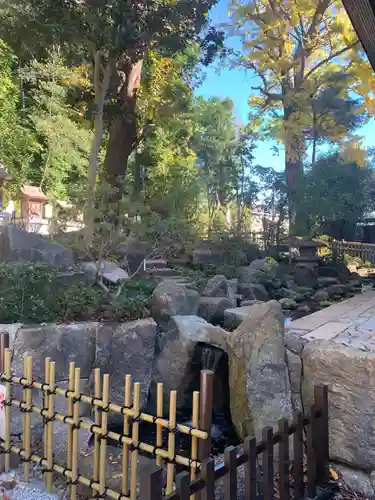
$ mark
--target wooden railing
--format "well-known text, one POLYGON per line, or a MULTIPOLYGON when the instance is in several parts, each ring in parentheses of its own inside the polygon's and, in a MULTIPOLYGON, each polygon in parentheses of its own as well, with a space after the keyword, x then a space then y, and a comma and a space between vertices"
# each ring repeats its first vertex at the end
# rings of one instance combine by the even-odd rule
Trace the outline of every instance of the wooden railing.
POLYGON ((314 391, 315 395, 315 403, 311 408, 309 417, 304 417, 299 411, 291 424, 285 419, 280 420, 278 432, 269 427, 263 428, 262 441, 257 443, 255 437, 247 437, 240 449, 232 446, 226 449, 224 455, 224 463, 216 465, 214 458, 205 459, 201 465, 199 478, 191 482, 188 472, 183 472, 177 475, 175 481, 176 489, 170 494, 164 497, 163 490, 164 486, 163 472, 157 465, 141 471, 141 483, 140 500, 188 500, 199 495, 202 500, 214 500, 219 480, 224 481, 224 500, 236 500, 239 489, 237 469, 244 465, 244 500, 253 500, 260 498, 271 500, 277 497, 281 500, 315 498, 319 489, 327 486, 329 471, 328 395, 327 386, 316 386, 314 391), (275 475, 275 464, 279 473, 275 475), (276 446, 278 453, 274 453, 276 446))
POLYGON ((345 254, 354 257, 358 257, 364 262, 369 261, 375 265, 375 244, 372 244, 360 242, 334 241, 331 245, 332 249, 332 253, 338 257, 343 258, 345 254))

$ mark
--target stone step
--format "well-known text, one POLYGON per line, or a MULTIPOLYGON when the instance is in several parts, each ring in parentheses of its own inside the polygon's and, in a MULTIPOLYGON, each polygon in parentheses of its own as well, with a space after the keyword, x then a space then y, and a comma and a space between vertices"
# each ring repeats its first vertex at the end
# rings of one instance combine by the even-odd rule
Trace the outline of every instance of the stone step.
POLYGON ((167 277, 172 276, 177 277, 181 277, 181 274, 177 271, 173 269, 169 268, 165 267, 167 268, 161 268, 147 269, 148 273, 159 277, 167 277))
POLYGON ((166 260, 162 259, 147 259, 145 265, 146 270, 153 269, 163 269, 167 268, 167 264, 166 260))

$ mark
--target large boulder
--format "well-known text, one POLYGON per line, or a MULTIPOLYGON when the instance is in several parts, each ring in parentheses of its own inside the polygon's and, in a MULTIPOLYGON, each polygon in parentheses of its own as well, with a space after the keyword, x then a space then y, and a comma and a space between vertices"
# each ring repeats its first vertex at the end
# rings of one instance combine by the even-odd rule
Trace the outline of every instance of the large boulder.
POLYGON ((366 352, 337 343, 326 341, 315 341, 307 344, 302 353, 302 358, 304 370, 303 393, 304 407, 309 407, 313 402, 313 389, 315 384, 327 384, 330 388, 329 392, 330 454, 331 459, 360 469, 375 470, 375 421, 373 417, 375 413, 375 352, 366 352))
POLYGON ((124 401, 124 379, 127 374, 131 375, 133 382, 139 382, 141 385, 141 408, 146 406, 151 379, 154 360, 157 335, 157 324, 150 318, 119 324, 114 324, 104 325, 102 329, 97 333, 96 344, 96 354, 93 368, 100 368, 102 374, 106 373, 110 375, 110 400, 120 404, 124 401))
POLYGON ((202 295, 208 297, 225 297, 227 298, 233 295, 232 289, 227 278, 223 275, 216 275, 209 279, 206 286, 203 291, 202 295))
POLYGON ((345 263, 341 262, 337 262, 337 263, 332 265, 326 266, 320 266, 318 269, 318 275, 321 277, 337 277, 340 281, 344 282, 350 280, 351 274, 348 268, 345 263))
POLYGON ((171 280, 165 280, 157 285, 152 295, 151 302, 151 313, 156 322, 164 331, 168 331, 170 318, 173 316, 195 315, 198 311, 199 303, 199 293, 194 290, 171 280))
POLYGON ((195 378, 201 368, 209 368, 214 370, 227 347, 227 332, 219 327, 211 325, 201 318, 194 316, 175 316, 171 318, 171 329, 159 339, 158 354, 155 360, 151 388, 151 403, 155 404, 156 385, 159 381, 163 383, 165 410, 168 411, 169 392, 177 389, 177 407, 181 408, 191 404, 191 388, 195 378), (205 363, 201 358, 206 356, 205 363))
POLYGON ((250 309, 253 305, 262 302, 256 301, 252 301, 251 300, 252 304, 246 304, 240 307, 227 309, 224 313, 224 329, 231 331, 237 328, 242 322, 246 318, 250 311, 250 309))
POLYGON ((266 426, 271 426, 276 429, 280 418, 291 418, 293 413, 291 397, 291 389, 286 361, 286 352, 284 340, 284 318, 279 304, 275 301, 250 306, 249 313, 238 328, 228 336, 229 379, 230 391, 230 403, 232 420, 240 438, 255 434, 258 440, 262 435, 262 429, 266 426))
POLYGON ((218 325, 223 323, 224 319, 224 312, 229 308, 233 307, 233 300, 223 297, 200 297, 199 303, 198 316, 204 319, 208 322, 214 325, 218 325))
POLYGON ((66 249, 64 246, 52 241, 49 239, 35 233, 30 233, 14 225, 8 225, 1 228, 0 235, 0 261, 13 262, 39 262, 68 267, 74 267, 75 263, 72 250, 66 249))
POLYGON ((317 302, 327 301, 329 298, 329 294, 327 291, 323 290, 318 290, 314 295, 312 298, 317 302))
POLYGON ((266 289, 263 284, 253 283, 240 283, 239 288, 239 293, 244 296, 245 299, 251 300, 268 301, 270 298, 266 289))
MULTIPOLYGON (((11 345, 12 351, 12 368, 15 375, 23 376, 23 360, 25 356, 31 355, 33 359, 33 378, 38 381, 45 381, 45 358, 48 357, 56 363, 56 383, 59 387, 67 388, 69 376, 69 363, 74 362, 81 372, 81 392, 88 395, 92 389, 94 368, 100 368, 102 374, 110 374, 110 401, 123 405, 124 397, 124 379, 127 374, 131 375, 132 381, 141 383, 141 401, 142 407, 146 405, 151 379, 157 331, 157 325, 151 318, 131 322, 106 324, 94 322, 24 328, 18 330, 11 345)), ((56 410, 67 411, 67 399, 56 395, 55 400, 56 410)), ((33 391, 33 402, 38 406, 42 405, 40 391, 33 391)), ((90 415, 90 407, 80 404, 81 415, 90 415)), ((14 390, 15 397, 23 399, 21 392, 17 386, 14 390)), ((12 423, 15 429, 20 427, 21 419, 15 419, 12 423)), ((115 414, 110 414, 111 420, 115 414)))
POLYGON ((241 266, 236 269, 237 276, 240 284, 255 283, 260 283, 264 284, 267 280, 267 274, 261 270, 255 269, 250 266, 241 266))
POLYGON ((297 302, 294 300, 290 298, 283 298, 279 300, 279 302, 283 310, 293 310, 297 308, 297 302))
POLYGON ((107 260, 104 260, 100 262, 86 262, 82 264, 85 274, 86 280, 92 284, 96 282, 97 276, 113 284, 117 284, 123 281, 129 280, 129 276, 128 272, 124 270, 115 263, 107 260))

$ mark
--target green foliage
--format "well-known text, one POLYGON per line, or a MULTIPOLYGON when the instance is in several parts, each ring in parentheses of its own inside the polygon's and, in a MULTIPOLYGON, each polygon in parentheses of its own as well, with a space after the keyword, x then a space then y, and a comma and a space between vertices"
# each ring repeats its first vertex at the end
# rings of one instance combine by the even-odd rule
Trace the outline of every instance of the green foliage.
POLYGON ((103 294, 83 283, 64 285, 61 280, 61 268, 39 264, 1 264, 0 266, 0 321, 4 323, 20 322, 31 323, 36 323, 58 321, 83 320, 91 317, 98 308, 103 299, 103 294))
POLYGON ((79 321, 100 319, 118 321, 141 318, 149 316, 149 301, 156 284, 150 280, 146 281, 130 281, 124 285, 119 296, 113 300, 99 287, 93 287, 84 282, 70 283, 64 281, 64 270, 56 266, 37 264, 0 264, 0 323, 12 323, 16 322, 33 323, 79 321))
POLYGON ((307 172, 305 188, 301 201, 309 217, 310 234, 314 235, 324 232, 337 239, 350 239, 356 223, 365 210, 371 208, 372 199, 368 195, 371 184, 372 172, 367 168, 360 168, 354 163, 348 163, 340 155, 336 154, 319 159, 315 166, 307 172))

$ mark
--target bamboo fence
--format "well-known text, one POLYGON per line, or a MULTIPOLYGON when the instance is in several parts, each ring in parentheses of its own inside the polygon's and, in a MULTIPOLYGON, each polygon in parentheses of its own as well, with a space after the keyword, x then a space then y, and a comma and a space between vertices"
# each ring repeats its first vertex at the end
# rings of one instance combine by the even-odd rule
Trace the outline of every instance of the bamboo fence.
POLYGON ((156 415, 141 412, 141 385, 137 382, 133 383, 129 374, 125 378, 123 405, 109 402, 109 374, 101 375, 99 368, 94 370, 94 396, 82 395, 80 384, 81 378, 80 369, 73 361, 69 367, 69 381, 67 390, 55 384, 56 372, 56 363, 46 357, 44 381, 40 382, 33 379, 31 356, 24 356, 24 373, 22 377, 12 375, 10 350, 6 348, 1 351, 0 361, 4 367, 0 378, 6 389, 6 395, 4 403, 5 415, 5 436, 0 442, 1 452, 5 457, 4 463, 5 471, 9 471, 11 454, 17 454, 24 463, 24 479, 29 480, 31 463, 39 464, 43 469, 45 485, 48 492, 53 491, 54 473, 65 478, 69 486, 69 500, 77 500, 77 485, 88 487, 94 498, 108 498, 116 500, 135 500, 137 496, 137 462, 139 453, 144 452, 155 458, 158 466, 166 469, 165 495, 171 495, 175 489, 175 468, 178 463, 188 469, 190 478, 193 482, 198 477, 203 457, 210 445, 209 431, 200 428, 200 424, 207 429, 211 428, 213 372, 203 371, 200 376, 204 391, 212 392, 208 399, 198 392, 194 392, 192 404, 192 427, 176 423, 176 391, 170 391, 168 420, 163 415, 163 384, 157 384, 156 415), (106 474, 107 452, 107 440, 115 441, 123 448, 122 465, 121 491, 115 491, 108 486, 106 474), (79 472, 79 463, 78 434, 81 429, 89 430, 93 436, 93 450, 92 477, 86 477, 79 472), (67 425, 67 454, 65 467, 54 462, 54 422, 61 422, 67 425), (44 425, 43 456, 34 453, 31 446, 31 414, 41 415, 44 425), (11 429, 12 414, 15 408, 23 413, 22 447, 16 446, 12 440, 11 429), (140 440, 140 422, 147 422, 156 425, 156 441, 154 445, 140 440), (176 433, 184 434, 191 437, 190 457, 179 454, 176 444, 176 433), (109 413, 123 416, 123 430, 121 434, 109 430, 108 423, 109 413), (90 405, 93 411, 94 421, 89 421, 80 419, 80 406, 83 403, 90 405), (55 410, 55 396, 61 396, 67 399, 67 414, 55 410), (33 390, 43 394, 43 408, 33 404, 33 390), (23 399, 19 400, 12 397, 12 389, 15 385, 23 389, 23 399), (168 444, 164 448, 163 431, 168 432, 168 444), (201 442, 206 442, 208 446, 199 447, 201 442), (211 400, 211 407, 207 406, 211 400))

